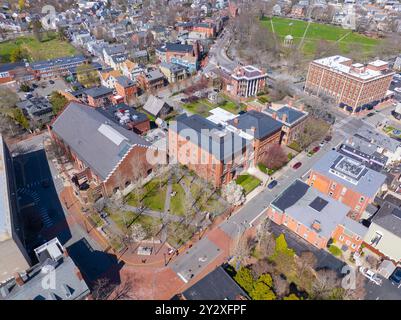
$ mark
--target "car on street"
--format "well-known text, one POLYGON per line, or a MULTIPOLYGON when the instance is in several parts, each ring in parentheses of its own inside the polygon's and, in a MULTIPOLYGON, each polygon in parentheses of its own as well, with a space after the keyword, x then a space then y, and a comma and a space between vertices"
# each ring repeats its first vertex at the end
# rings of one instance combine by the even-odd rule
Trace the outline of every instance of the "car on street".
POLYGON ((401 284, 401 268, 399 267, 397 267, 389 278, 390 281, 395 285, 400 286, 401 284))
POLYGON ((376 114, 372 112, 370 113, 369 114, 368 112, 367 117, 370 117, 376 114))
POLYGON ((49 83, 53 85, 54 84, 56 83, 52 80, 49 80, 49 83))
POLYGON ((371 270, 366 267, 361 266, 359 270, 362 274, 364 276, 369 279, 369 280, 375 284, 380 286, 382 283, 382 279, 378 277, 378 276, 375 272, 371 270))
POLYGON ((295 169, 295 170, 301 167, 302 166, 302 162, 298 162, 293 165, 293 169, 295 169))
POLYGON ((319 151, 321 149, 319 148, 321 147, 317 146, 315 148, 314 147, 312 151, 315 153, 319 151))
POLYGON ((325 145, 325 141, 321 141, 319 145, 321 147, 323 147, 325 145))
POLYGON ((268 185, 268 188, 271 189, 273 189, 276 185, 277 187, 278 181, 276 180, 271 181, 268 185))

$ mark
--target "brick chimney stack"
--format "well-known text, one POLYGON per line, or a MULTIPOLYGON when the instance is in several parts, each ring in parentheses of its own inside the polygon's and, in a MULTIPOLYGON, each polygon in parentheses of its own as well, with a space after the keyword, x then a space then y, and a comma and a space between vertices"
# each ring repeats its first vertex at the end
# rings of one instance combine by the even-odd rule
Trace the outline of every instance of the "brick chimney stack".
POLYGON ((277 119, 277 112, 274 111, 272 114, 272 118, 275 119, 277 119))
POLYGON ((22 286, 23 286, 25 282, 24 281, 19 273, 15 273, 14 277, 17 285, 21 287, 22 286))
POLYGON ((288 118, 287 114, 283 114, 282 116, 282 120, 283 122, 287 122, 288 118))

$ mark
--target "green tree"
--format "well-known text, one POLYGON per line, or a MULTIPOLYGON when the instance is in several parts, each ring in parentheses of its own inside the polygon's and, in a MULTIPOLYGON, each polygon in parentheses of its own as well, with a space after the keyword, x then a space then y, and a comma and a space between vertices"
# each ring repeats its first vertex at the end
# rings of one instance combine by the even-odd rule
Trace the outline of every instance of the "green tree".
POLYGON ((253 291, 254 287, 254 283, 255 281, 253 276, 251 270, 245 267, 242 267, 237 273, 234 277, 235 281, 247 292, 249 293, 253 291))
POLYGON ((276 238, 276 248, 275 246, 276 253, 282 253, 287 254, 292 257, 296 254, 295 253, 293 249, 288 248, 288 245, 285 238, 284 234, 280 234, 280 236, 276 238))
POLYGON ((13 115, 14 120, 20 124, 23 128, 28 130, 30 127, 29 121, 28 120, 23 113, 21 109, 15 108, 12 113, 13 115))
POLYGON ((51 94, 50 101, 51 105, 52 104, 53 112, 56 116, 68 103, 68 100, 62 95, 59 93, 55 91, 51 94))
POLYGON ((291 294, 288 296, 283 298, 283 300, 300 300, 295 294, 291 294))
POLYGON ((18 8, 21 12, 25 7, 25 0, 18 0, 18 8))
POLYGON ((98 73, 91 65, 87 64, 84 64, 77 67, 77 79, 80 83, 86 87, 91 87, 96 86, 100 84, 100 78, 98 73))
POLYGON ((25 50, 21 49, 22 48, 16 47, 10 54, 10 61, 14 63, 22 60, 29 57, 25 50))
POLYGON ((271 275, 269 274, 265 274, 261 275, 253 286, 253 290, 249 293, 250 297, 254 300, 272 300, 276 299, 276 295, 274 293, 272 289, 273 285, 273 281, 271 275))

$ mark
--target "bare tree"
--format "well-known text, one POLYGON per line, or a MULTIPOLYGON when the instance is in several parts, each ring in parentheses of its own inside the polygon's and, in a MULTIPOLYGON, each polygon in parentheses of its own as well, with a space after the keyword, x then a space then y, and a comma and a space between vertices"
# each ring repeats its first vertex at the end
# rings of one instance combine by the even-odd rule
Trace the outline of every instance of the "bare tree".
POLYGON ((278 144, 270 144, 266 149, 261 158, 260 162, 264 164, 267 168, 272 169, 278 169, 280 168, 287 162, 288 158, 282 147, 278 144))
POLYGON ((114 288, 115 287, 111 284, 110 279, 106 278, 100 278, 95 281, 92 291, 92 296, 94 300, 107 300, 114 288))
POLYGON ((317 300, 321 300, 328 299, 332 295, 334 290, 339 288, 341 283, 340 279, 335 271, 330 269, 322 269, 316 272, 316 276, 317 275, 316 279, 313 284, 312 289, 312 297, 317 300))
POLYGON ((298 261, 298 276, 300 279, 303 275, 306 269, 309 268, 313 269, 316 267, 317 259, 313 252, 307 251, 305 251, 300 254, 298 261))

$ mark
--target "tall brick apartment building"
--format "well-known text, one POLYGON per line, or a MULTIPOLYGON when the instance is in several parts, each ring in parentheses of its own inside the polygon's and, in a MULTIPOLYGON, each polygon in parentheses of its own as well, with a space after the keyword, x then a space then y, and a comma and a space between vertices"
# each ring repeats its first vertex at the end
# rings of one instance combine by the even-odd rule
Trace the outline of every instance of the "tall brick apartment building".
POLYGON ((218 187, 231 181, 239 174, 249 167, 248 151, 249 141, 239 135, 220 126, 196 114, 188 117, 185 113, 176 118, 176 122, 170 123, 169 130, 169 155, 171 164, 176 162, 186 166, 197 173, 201 177, 218 187))
POLYGON ((345 204, 353 210, 353 216, 355 220, 359 220, 362 214, 365 210, 368 204, 372 203, 375 197, 379 192, 386 179, 385 175, 371 169, 364 164, 356 160, 334 151, 331 151, 326 154, 312 167, 308 181, 308 184, 323 193, 345 204))
POLYGON ((346 111, 355 114, 367 109, 371 109, 376 105, 389 98, 389 92, 388 92, 394 73, 389 67, 388 63, 384 61, 378 60, 371 62, 366 65, 359 63, 353 63, 352 59, 337 55, 316 60, 310 63, 305 86, 305 92, 317 96, 325 94, 335 99, 339 106, 346 111))
POLYGON ((50 133, 55 142, 59 144, 73 162, 75 173, 72 178, 73 185, 75 193, 85 202, 98 198, 102 196, 107 197, 129 186, 140 175, 145 176, 151 171, 151 166, 146 160, 146 152, 149 147, 149 143, 132 131, 125 128, 92 107, 75 102, 71 102, 52 124, 49 128, 50 133))

